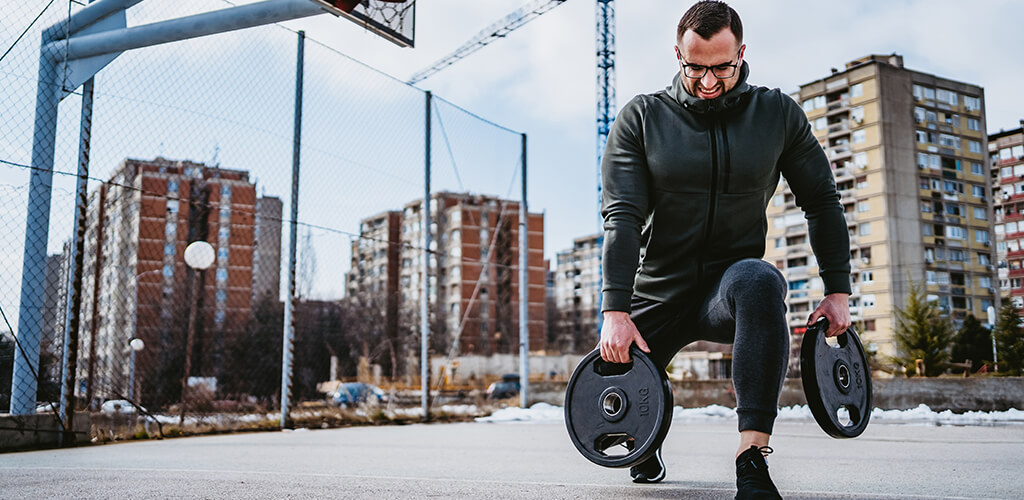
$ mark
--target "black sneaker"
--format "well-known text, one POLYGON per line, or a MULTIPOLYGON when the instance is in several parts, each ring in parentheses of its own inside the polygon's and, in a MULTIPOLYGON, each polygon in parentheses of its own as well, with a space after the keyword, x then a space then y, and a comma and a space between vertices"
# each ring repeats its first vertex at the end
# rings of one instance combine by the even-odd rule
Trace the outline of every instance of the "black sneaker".
POLYGON ((661 457, 660 447, 651 457, 637 465, 630 468, 630 474, 634 483, 654 483, 662 481, 666 474, 666 469, 661 457))
POLYGON ((772 481, 768 473, 768 467, 764 457, 773 452, 772 448, 766 446, 758 447, 753 445, 736 458, 737 488, 736 500, 757 500, 778 499, 782 498, 772 481))

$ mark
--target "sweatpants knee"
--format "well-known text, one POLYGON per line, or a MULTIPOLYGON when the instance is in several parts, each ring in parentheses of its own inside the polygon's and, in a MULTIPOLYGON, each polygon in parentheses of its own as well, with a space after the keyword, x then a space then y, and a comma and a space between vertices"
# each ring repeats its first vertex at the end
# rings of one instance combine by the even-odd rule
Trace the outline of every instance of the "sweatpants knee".
POLYGON ((775 298, 784 299, 787 292, 788 286, 784 276, 779 270, 769 263, 759 259, 744 259, 733 264, 729 269, 730 273, 735 272, 736 282, 742 285, 740 289, 746 294, 762 298, 775 298))

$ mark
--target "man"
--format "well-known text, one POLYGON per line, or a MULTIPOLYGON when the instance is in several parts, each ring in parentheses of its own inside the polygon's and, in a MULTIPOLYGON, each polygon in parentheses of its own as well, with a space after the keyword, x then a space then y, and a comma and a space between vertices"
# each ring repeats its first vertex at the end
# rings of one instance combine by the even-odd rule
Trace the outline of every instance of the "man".
MULTIPOLYGON (((778 90, 748 85, 740 16, 722 1, 706 0, 693 5, 678 23, 675 52, 680 69, 669 88, 653 94, 636 96, 624 107, 611 128, 602 164, 604 230, 602 359, 611 362, 629 362, 629 347, 634 343, 663 368, 680 348, 697 340, 733 343, 733 373, 740 437, 737 459, 737 498, 779 498, 765 462, 789 353, 789 332, 785 317, 787 285, 781 273, 763 259, 767 226, 765 209, 783 175, 807 218, 811 244, 817 258, 826 297, 809 317, 808 326, 823 317, 829 320, 828 336, 836 336, 850 326, 848 299, 850 291, 849 236, 830 166, 798 104, 778 90)), ((630 469, 634 483, 658 482, 666 476, 660 450, 650 459, 630 469)))

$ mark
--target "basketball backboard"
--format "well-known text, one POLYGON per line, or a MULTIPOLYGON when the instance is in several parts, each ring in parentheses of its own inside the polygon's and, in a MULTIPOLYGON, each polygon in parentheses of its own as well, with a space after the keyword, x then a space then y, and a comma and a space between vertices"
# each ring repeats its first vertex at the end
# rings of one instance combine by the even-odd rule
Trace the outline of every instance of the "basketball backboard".
POLYGON ((326 7, 332 13, 344 17, 389 41, 403 47, 413 47, 415 38, 415 0, 314 0, 326 7))

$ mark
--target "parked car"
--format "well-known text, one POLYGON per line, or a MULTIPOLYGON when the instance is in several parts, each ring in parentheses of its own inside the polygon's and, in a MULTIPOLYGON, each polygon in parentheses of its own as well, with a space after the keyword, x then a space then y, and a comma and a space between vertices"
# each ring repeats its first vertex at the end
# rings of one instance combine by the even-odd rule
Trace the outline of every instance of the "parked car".
POLYGON ((387 395, 378 387, 373 385, 362 383, 342 383, 332 397, 333 403, 342 407, 347 407, 355 404, 364 403, 382 403, 387 401, 387 395))
POLYGON ((494 382, 487 388, 486 392, 488 399, 504 399, 518 396, 521 389, 519 375, 515 374, 507 374, 502 376, 502 380, 498 382, 494 382))
MULTIPOLYGON (((108 400, 103 402, 100 408, 101 413, 108 415, 120 414, 125 415, 131 415, 136 411, 135 407, 128 400, 108 400)), ((140 407, 143 411, 146 409, 140 407)))

